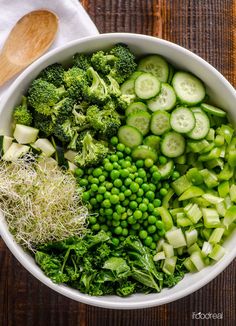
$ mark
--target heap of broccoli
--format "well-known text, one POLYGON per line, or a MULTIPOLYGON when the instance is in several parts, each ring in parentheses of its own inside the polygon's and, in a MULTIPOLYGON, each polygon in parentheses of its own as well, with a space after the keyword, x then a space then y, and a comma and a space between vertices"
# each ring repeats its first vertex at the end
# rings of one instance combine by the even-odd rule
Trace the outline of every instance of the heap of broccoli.
POLYGON ((97 163, 105 156, 109 149, 104 141, 116 134, 121 124, 121 115, 126 108, 134 99, 120 93, 120 85, 126 79, 135 71, 136 65, 135 58, 126 45, 120 44, 116 44, 110 51, 98 51, 92 54, 88 54, 78 53, 73 56, 73 64, 68 68, 63 67, 62 64, 56 63, 46 67, 32 83, 29 88, 28 93, 22 100, 22 104, 15 108, 13 115, 15 123, 30 125, 38 128, 42 137, 48 137, 53 136, 54 140, 62 145, 65 151, 69 149, 76 152, 74 163, 80 166, 89 166, 97 163))

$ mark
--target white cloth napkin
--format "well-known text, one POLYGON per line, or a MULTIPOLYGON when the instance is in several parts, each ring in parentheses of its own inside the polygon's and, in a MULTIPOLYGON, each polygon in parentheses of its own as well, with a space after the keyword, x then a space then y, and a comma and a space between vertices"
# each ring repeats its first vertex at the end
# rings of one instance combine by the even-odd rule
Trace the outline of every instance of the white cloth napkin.
MULTIPOLYGON (((95 35, 99 33, 96 27, 78 0, 0 0, 0 52, 9 33, 17 21, 28 12, 39 9, 47 9, 56 13, 59 18, 59 27, 55 41, 51 46, 48 51, 66 43, 72 40, 88 36, 95 35)), ((3 93, 7 90, 15 78, 14 78, 0 88, 0 97, 2 97, 3 93)))

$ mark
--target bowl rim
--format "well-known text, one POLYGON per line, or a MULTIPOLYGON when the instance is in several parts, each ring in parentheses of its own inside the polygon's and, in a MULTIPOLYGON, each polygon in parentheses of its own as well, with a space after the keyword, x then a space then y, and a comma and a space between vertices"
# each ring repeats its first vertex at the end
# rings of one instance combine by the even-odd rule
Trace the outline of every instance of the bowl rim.
MULTIPOLYGON (((139 309, 157 306, 172 302, 184 297, 196 291, 211 281, 225 269, 233 260, 236 256, 236 246, 234 251, 227 252, 227 257, 213 268, 208 274, 198 281, 192 284, 185 289, 182 289, 175 293, 163 298, 153 298, 149 300, 135 302, 115 302, 109 301, 109 296, 105 301, 103 297, 95 297, 86 295, 78 291, 74 294, 74 290, 64 285, 59 285, 52 282, 48 277, 43 274, 37 265, 32 263, 26 255, 27 255, 19 245, 15 241, 13 237, 6 228, 0 229, 0 235, 9 249, 20 263, 35 277, 44 284, 55 291, 69 298, 79 302, 99 307, 113 309, 139 309)), ((85 43, 99 38, 100 39, 109 40, 113 37, 122 37, 138 41, 145 40, 149 40, 161 44, 170 48, 174 48, 180 52, 191 57, 200 64, 206 67, 207 70, 211 70, 214 75, 222 81, 226 86, 236 99, 236 92, 233 87, 219 71, 206 61, 191 51, 183 47, 172 42, 151 36, 141 34, 129 33, 106 33, 93 36, 89 36, 74 40, 66 44, 48 52, 34 62, 22 73, 16 79, 6 92, 1 99, 0 112, 4 109, 12 93, 19 87, 22 80, 38 66, 60 52, 77 45, 85 43)), ((0 216, 0 223, 5 220, 3 216, 0 216)))

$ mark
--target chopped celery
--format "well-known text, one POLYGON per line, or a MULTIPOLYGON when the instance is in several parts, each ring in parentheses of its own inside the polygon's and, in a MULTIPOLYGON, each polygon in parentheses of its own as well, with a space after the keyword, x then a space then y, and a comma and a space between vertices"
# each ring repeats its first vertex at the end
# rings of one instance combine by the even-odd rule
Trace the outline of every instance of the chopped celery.
POLYGON ((224 248, 218 244, 216 244, 213 248, 212 252, 209 255, 210 258, 214 260, 219 261, 224 255, 226 251, 225 248, 224 248))
POLYGON ((221 127, 216 130, 217 134, 223 136, 227 143, 229 144, 231 141, 234 131, 234 129, 227 125, 222 125, 221 127))
POLYGON ((220 180, 230 180, 233 176, 234 171, 232 167, 228 166, 230 165, 226 163, 224 166, 223 170, 218 174, 219 181, 220 180))
POLYGON ((209 169, 214 169, 216 167, 220 167, 218 168, 223 169, 224 165, 224 161, 220 158, 215 158, 217 159, 213 159, 205 162, 205 166, 209 169))
POLYGON ((232 206, 230 207, 226 210, 226 212, 223 220, 223 224, 227 229, 235 220, 236 222, 236 206, 232 206))
POLYGON ((181 229, 179 228, 180 229, 171 230, 166 232, 165 236, 169 243, 169 244, 173 246, 173 248, 180 248, 178 247, 186 246, 186 241, 183 233, 181 229))
POLYGON ((192 262, 190 258, 191 257, 187 257, 184 261, 183 264, 189 272, 196 272, 197 270, 195 266, 192 262))
POLYGON ((179 198, 179 201, 181 201, 189 199, 196 197, 202 196, 204 193, 204 192, 201 188, 194 186, 192 186, 189 188, 183 193, 182 194, 179 198))
POLYGON ((225 140, 223 136, 222 135, 218 135, 215 137, 214 144, 215 142, 215 146, 219 147, 224 145, 224 140, 225 140))
POLYGON ((192 198, 191 201, 192 203, 196 203, 199 207, 208 207, 212 205, 205 199, 201 197, 195 197, 197 198, 192 198))
POLYGON ((236 167, 236 149, 232 150, 230 150, 228 154, 228 162, 231 167, 236 167))
POLYGON ((222 149, 220 148, 222 147, 215 147, 208 153, 199 155, 199 158, 198 159, 203 162, 218 158, 220 157, 222 149))
POLYGON ((164 252, 166 257, 169 258, 174 256, 174 251, 173 246, 165 242, 163 244, 163 250, 164 252))
POLYGON ((156 251, 158 252, 162 251, 163 245, 165 241, 163 238, 159 240, 157 244, 156 251))
POLYGON ((197 168, 192 168, 188 170, 186 174, 187 179, 194 185, 199 185, 203 183, 203 177, 197 168))
POLYGON ((203 169, 205 170, 201 170, 200 172, 204 179, 204 182, 208 188, 213 188, 217 186, 219 182, 218 181, 217 175, 213 172, 208 170, 209 169, 203 169))
POLYGON ((225 181, 221 182, 218 186, 218 192, 221 198, 222 196, 223 198, 227 196, 229 193, 230 188, 229 187, 229 181, 225 181))
POLYGON ((174 190, 170 188, 167 193, 164 197, 162 201, 162 206, 168 209, 169 207, 169 202, 171 198, 174 194, 174 190))
POLYGON ((177 226, 181 227, 185 227, 193 225, 192 221, 184 215, 183 217, 182 215, 180 216, 178 215, 183 213, 180 213, 176 215, 176 220, 177 226))
POLYGON ((184 154, 180 156, 176 158, 175 157, 175 162, 178 164, 183 165, 181 164, 186 164, 186 155, 184 154))
POLYGON ((153 260, 155 261, 164 260, 166 257, 164 251, 162 251, 157 253, 153 256, 153 260))
POLYGON ((214 228, 220 226, 220 222, 219 215, 216 209, 210 208, 202 208, 202 211, 204 222, 205 227, 210 228, 214 228))
POLYGON ((214 204, 218 204, 224 201, 224 198, 219 197, 211 194, 210 193, 206 193, 201 196, 209 202, 209 203, 214 204))
POLYGON ((201 252, 203 256, 204 257, 208 256, 212 251, 212 244, 208 242, 205 241, 203 244, 201 252))
POLYGON ((185 235, 187 246, 188 247, 189 247, 197 241, 198 237, 198 233, 196 229, 191 229, 193 230, 189 229, 191 230, 187 230, 185 231, 185 235))
POLYGON ((236 185, 234 184, 232 184, 230 188, 230 198, 232 202, 236 203, 236 185))
POLYGON ((184 175, 182 176, 173 182, 172 183, 171 185, 175 192, 178 196, 180 195, 189 188, 191 187, 192 183, 187 179, 186 175, 184 175))
POLYGON ((178 208, 175 208, 170 210, 170 214, 174 217, 179 213, 183 213, 184 212, 184 208, 182 207, 178 208))
POLYGON ((161 217, 162 221, 164 225, 165 230, 170 230, 173 226, 173 221, 171 216, 168 210, 164 207, 158 207, 157 209, 161 217))
POLYGON ((185 207, 185 209, 184 209, 186 213, 186 214, 190 220, 194 223, 196 223, 201 219, 202 215, 202 213, 200 209, 197 204, 191 204, 191 206, 189 207, 185 207))
POLYGON ((190 255, 194 252, 201 252, 201 250, 197 243, 195 243, 189 247, 188 250, 187 250, 190 255))
POLYGON ((174 273, 176 264, 177 258, 175 255, 174 257, 166 258, 165 260, 162 268, 165 273, 169 275, 173 274, 174 273))
POLYGON ((226 203, 222 202, 215 205, 215 206, 218 213, 221 217, 224 217, 226 212, 226 209, 225 204, 226 203))
POLYGON ((205 266, 205 264, 203 260, 202 256, 200 252, 196 251, 191 254, 190 259, 198 271, 202 270, 205 266))
POLYGON ((214 141, 215 137, 215 130, 212 128, 211 127, 206 137, 206 140, 210 141, 214 141))
POLYGON ((218 243, 221 239, 224 233, 224 228, 220 227, 222 228, 215 228, 212 233, 209 239, 209 242, 213 244, 214 244, 218 243))
POLYGON ((206 240, 209 240, 210 237, 212 232, 212 229, 210 229, 204 228, 202 231, 202 233, 206 240))
POLYGON ((229 208, 233 205, 232 204, 231 200, 230 195, 227 195, 224 199, 224 202, 227 210, 229 208))
POLYGON ((209 146, 209 142, 205 139, 199 141, 189 140, 187 144, 187 145, 190 150, 195 153, 199 153, 205 149, 209 146))

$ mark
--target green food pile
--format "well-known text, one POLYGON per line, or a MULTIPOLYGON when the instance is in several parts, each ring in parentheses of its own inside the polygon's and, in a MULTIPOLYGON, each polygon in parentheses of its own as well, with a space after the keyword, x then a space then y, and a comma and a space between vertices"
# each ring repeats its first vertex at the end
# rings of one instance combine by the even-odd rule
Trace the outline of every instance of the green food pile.
MULTIPOLYGON (((1 160, 9 164, 31 154, 37 162, 43 160, 46 166, 56 166, 72 173, 78 193, 83 195, 80 209, 88 210, 86 235, 82 238, 73 230, 65 237, 56 242, 48 241, 33 248, 36 261, 45 273, 56 283, 64 283, 91 295, 115 294, 125 296, 138 292, 158 292, 164 287, 171 287, 181 280, 185 273, 199 271, 213 263, 217 263, 225 254, 224 241, 236 228, 236 135, 225 111, 213 104, 206 94, 205 85, 197 77, 186 71, 178 71, 160 55, 153 54, 137 59, 126 45, 118 44, 106 51, 98 51, 91 54, 75 53, 71 66, 67 66, 57 63, 45 68, 31 84, 20 105, 15 108, 13 114, 14 129, 12 137, 4 135, 0 136, 1 160)), ((55 215, 55 224, 59 223, 55 215)))

